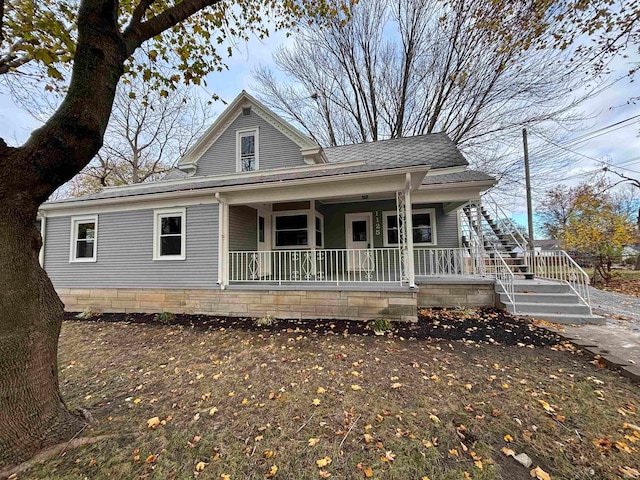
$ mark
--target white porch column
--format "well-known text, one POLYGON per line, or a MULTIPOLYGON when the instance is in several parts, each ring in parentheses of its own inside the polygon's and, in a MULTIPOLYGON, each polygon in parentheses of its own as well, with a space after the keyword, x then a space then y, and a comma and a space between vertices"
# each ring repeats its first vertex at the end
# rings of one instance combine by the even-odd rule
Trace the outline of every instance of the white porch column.
POLYGON ((412 216, 411 193, 411 173, 406 173, 405 190, 396 192, 397 214, 398 239, 402 280, 408 282, 410 287, 415 287, 414 251, 413 246, 413 231, 412 216))
POLYGON ((218 283, 222 289, 225 289, 229 282, 229 213, 229 205, 220 195, 216 193, 216 198, 219 202, 218 215, 218 283))
POLYGON ((411 173, 406 173, 405 202, 406 216, 405 220, 407 252, 407 265, 409 286, 412 288, 416 287, 415 280, 414 255, 413 234, 412 209, 411 193, 411 173))

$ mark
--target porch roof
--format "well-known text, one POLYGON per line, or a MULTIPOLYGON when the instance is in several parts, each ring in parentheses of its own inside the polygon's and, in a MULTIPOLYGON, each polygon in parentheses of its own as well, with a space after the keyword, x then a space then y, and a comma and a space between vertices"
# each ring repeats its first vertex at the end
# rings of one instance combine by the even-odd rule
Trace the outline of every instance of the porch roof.
POLYGON ((380 172, 392 174, 402 169, 423 168, 424 173, 433 168, 463 167, 469 164, 446 134, 443 133, 328 148, 324 150, 330 163, 320 165, 304 166, 249 173, 195 177, 166 180, 145 184, 108 187, 98 193, 44 203, 43 210, 67 207, 89 201, 113 199, 125 197, 129 198, 168 193, 218 189, 233 190, 233 187, 256 186, 260 184, 266 187, 285 186, 290 182, 304 180, 310 183, 328 177, 347 179, 352 175, 380 172))

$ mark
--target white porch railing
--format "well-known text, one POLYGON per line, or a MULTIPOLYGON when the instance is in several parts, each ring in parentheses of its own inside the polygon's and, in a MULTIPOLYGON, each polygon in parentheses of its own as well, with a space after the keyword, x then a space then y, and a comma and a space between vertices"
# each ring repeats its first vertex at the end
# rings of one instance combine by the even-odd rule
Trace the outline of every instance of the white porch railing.
POLYGON ((385 283, 402 282, 399 248, 377 248, 375 249, 334 249, 255 251, 234 251, 229 253, 229 282, 265 282, 277 284, 303 282, 340 284, 345 283, 376 282, 385 283))
POLYGON ((543 251, 527 256, 527 261, 531 272, 535 270, 536 277, 557 281, 568 284, 584 305, 588 306, 591 312, 589 289, 590 280, 587 273, 563 250, 555 251, 543 251))
POLYGON ((471 255, 469 248, 414 248, 414 267, 416 276, 448 276, 453 275, 480 276, 485 274, 483 259, 476 255, 471 255))

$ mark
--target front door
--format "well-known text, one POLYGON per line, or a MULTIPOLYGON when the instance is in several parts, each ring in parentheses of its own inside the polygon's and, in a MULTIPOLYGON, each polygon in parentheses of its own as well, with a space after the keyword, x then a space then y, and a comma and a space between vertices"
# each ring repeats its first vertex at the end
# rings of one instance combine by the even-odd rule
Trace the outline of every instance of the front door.
POLYGON ((259 259, 258 260, 258 277, 261 278, 268 277, 272 274, 271 249, 271 214, 262 214, 259 210, 258 215, 258 226, 257 224, 258 237, 257 242, 259 259))
POLYGON ((369 211, 364 213, 353 213, 345 215, 346 225, 346 246, 348 250, 347 254, 349 271, 355 271, 370 270, 371 266, 372 252, 369 250, 373 248, 372 215, 369 211))

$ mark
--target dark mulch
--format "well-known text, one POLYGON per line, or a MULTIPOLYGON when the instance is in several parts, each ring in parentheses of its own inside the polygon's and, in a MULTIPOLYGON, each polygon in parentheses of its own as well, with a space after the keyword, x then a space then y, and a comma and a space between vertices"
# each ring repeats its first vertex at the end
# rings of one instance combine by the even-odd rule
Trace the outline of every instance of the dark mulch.
MULTIPOLYGON (((540 346, 554 346, 563 342, 558 335, 522 319, 515 317, 504 311, 491 308, 471 309, 458 309, 432 308, 419 310, 418 323, 394 323, 386 335, 400 338, 422 340, 442 340, 490 343, 501 345, 540 346)), ((258 326, 255 319, 249 318, 223 317, 200 315, 177 314, 167 321, 159 322, 155 314, 131 313, 100 313, 82 321, 123 322, 163 325, 178 325, 202 329, 238 329, 252 331, 266 331, 288 333, 296 333, 303 332, 320 335, 375 335, 371 325, 363 322, 333 319, 305 320, 276 320, 270 327, 258 326)), ((77 322, 76 313, 67 312, 64 319, 77 322)))

